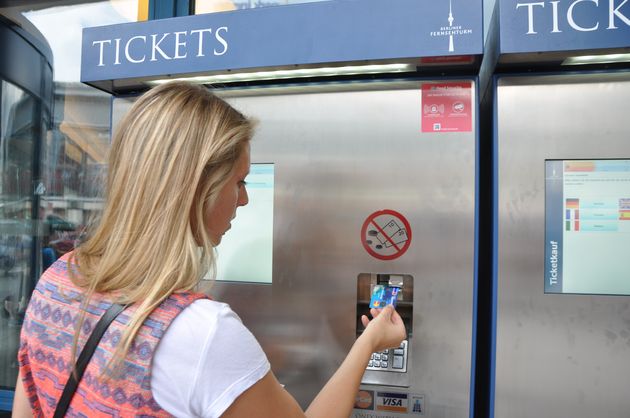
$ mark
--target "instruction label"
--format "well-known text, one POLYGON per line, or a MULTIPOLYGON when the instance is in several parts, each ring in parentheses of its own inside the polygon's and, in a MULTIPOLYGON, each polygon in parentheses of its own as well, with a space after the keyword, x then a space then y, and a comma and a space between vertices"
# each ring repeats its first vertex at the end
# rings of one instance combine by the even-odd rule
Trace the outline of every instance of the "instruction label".
POLYGON ((421 128, 422 132, 470 132, 472 129, 472 86, 471 82, 454 82, 450 83, 426 83, 422 85, 422 117, 421 128))

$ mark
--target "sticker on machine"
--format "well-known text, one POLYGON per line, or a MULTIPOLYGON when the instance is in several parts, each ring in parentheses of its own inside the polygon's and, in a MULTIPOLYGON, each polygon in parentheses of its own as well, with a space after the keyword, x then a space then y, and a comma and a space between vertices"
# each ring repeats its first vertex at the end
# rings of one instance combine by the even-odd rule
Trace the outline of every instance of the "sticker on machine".
POLYGON ((409 414, 421 416, 425 416, 426 408, 426 403, 425 396, 420 394, 409 394, 409 414))
POLYGON ((397 412, 402 413, 407 413, 408 409, 408 396, 406 393, 384 392, 377 392, 376 401, 376 410, 379 411, 397 412))
POLYGON ((374 391, 362 389, 358 391, 355 401, 354 409, 367 410, 374 410, 374 391))
POLYGON ((368 216, 363 225, 361 231, 361 237, 363 246, 370 255, 381 260, 393 260, 403 255, 408 249, 410 245, 412 237, 412 233, 410 225, 406 218, 401 214, 392 210, 387 209, 375 212, 368 216))
POLYGON ((422 102, 421 100, 422 112, 421 131, 430 133, 441 132, 468 132, 472 131, 472 82, 450 82, 448 83, 426 83, 422 85, 422 102))

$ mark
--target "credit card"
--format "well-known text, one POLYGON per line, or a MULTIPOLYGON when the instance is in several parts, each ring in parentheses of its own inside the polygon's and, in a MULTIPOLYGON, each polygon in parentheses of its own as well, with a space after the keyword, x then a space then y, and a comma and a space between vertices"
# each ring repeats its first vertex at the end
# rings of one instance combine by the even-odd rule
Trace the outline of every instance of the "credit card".
POLYGON ((383 308, 388 305, 392 305, 396 307, 397 298, 400 288, 391 286, 379 285, 375 285, 372 292, 369 308, 383 308))

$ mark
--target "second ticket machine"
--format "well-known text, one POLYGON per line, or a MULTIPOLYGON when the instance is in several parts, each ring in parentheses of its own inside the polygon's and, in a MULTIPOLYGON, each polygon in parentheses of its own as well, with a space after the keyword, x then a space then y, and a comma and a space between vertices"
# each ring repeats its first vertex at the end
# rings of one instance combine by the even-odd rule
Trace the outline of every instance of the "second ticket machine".
POLYGON ((496 303, 494 402, 492 417, 504 418, 552 417, 556 418, 627 417, 630 405, 627 389, 630 385, 630 261, 627 254, 630 244, 630 130, 627 119, 630 82, 628 47, 630 38, 629 9, 613 2, 549 2, 550 9, 534 5, 519 7, 508 2, 500 2, 500 50, 497 76, 494 83, 495 123, 496 234, 494 264, 496 303), (509 74, 515 67, 529 74, 509 74))

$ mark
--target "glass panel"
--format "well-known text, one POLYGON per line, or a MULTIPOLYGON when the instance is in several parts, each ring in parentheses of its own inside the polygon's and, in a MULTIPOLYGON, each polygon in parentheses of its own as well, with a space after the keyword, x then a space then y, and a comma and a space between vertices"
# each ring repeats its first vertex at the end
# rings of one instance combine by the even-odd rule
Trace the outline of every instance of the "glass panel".
POLYGON ((40 215, 43 221, 42 254, 42 269, 46 268, 59 257, 74 248, 75 242, 86 225, 97 216, 102 206, 102 196, 106 165, 106 157, 110 144, 110 96, 95 89, 75 83, 55 83, 55 111, 52 131, 48 133, 42 152, 42 173, 46 190, 40 201, 40 215))
POLYGON ((0 385, 13 387, 17 377, 17 365, 16 360, 21 321, 30 290, 32 238, 31 221, 32 199, 32 175, 35 127, 35 99, 19 88, 2 80, 0 88, 1 93, 0 112, 0 172, 2 176, 0 183, 0 304, 0 372, 0 385))
POLYGON ((331 0, 195 0, 195 14, 199 14, 243 9, 263 7, 294 4, 317 2, 331 0))
POLYGON ((53 52, 54 81, 59 82, 80 82, 80 68, 82 29, 86 27, 99 26, 138 21, 138 0, 113 0, 111 1, 92 2, 70 6, 61 6, 29 11, 22 14, 44 35, 53 52))
POLYGON ((53 51, 54 79, 54 115, 41 114, 33 99, 17 87, 5 82, 1 83, 0 122, 0 386, 14 387, 17 375, 16 353, 22 316, 38 274, 61 255, 73 248, 80 232, 93 216, 100 211, 105 159, 110 143, 111 96, 80 83, 80 68, 82 28, 136 21, 139 13, 137 0, 111 0, 97 2, 87 1, 81 5, 74 1, 55 2, 55 7, 47 7, 53 2, 29 2, 15 7, 13 13, 21 12, 43 35, 53 51), (32 220, 33 204, 38 205, 38 220, 32 220), (40 168, 39 178, 33 178, 33 168, 40 168), (41 248, 33 242, 33 236, 41 240, 41 248), (34 166, 37 157, 39 166, 34 166), (34 138, 44 132, 43 137, 34 138))
POLYGON ((54 110, 52 130, 47 133, 41 154, 42 174, 45 190, 40 199, 40 216, 43 222, 42 253, 42 269, 46 268, 59 257, 74 248, 76 241, 86 225, 97 216, 102 207, 102 189, 106 167, 106 157, 110 144, 111 96, 100 91, 80 83, 81 31, 85 27, 131 22, 138 20, 138 2, 134 0, 112 0, 35 10, 23 13, 42 33, 50 45, 53 52, 54 72, 54 110))

